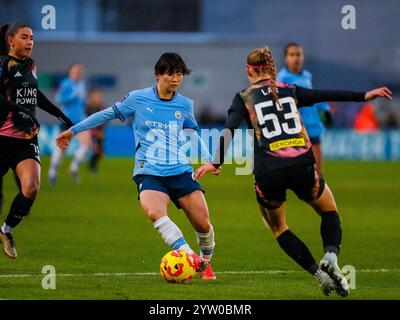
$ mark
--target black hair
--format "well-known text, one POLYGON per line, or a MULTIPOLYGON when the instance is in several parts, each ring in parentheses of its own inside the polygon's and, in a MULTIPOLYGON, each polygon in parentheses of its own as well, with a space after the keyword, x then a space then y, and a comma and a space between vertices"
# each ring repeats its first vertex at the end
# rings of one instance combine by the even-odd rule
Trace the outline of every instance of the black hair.
POLYGON ((30 26, 24 23, 18 22, 11 25, 7 24, 3 25, 0 29, 0 56, 8 54, 9 50, 8 42, 7 40, 9 36, 13 37, 21 28, 30 28, 30 26))
POLYGON ((289 48, 293 47, 297 47, 301 48, 302 47, 299 43, 293 42, 288 43, 285 47, 284 51, 284 55, 286 58, 289 48))
POLYGON ((170 74, 175 73, 181 73, 184 75, 188 75, 191 73, 191 69, 188 68, 185 63, 181 57, 181 56, 176 53, 170 52, 166 52, 168 53, 163 53, 158 60, 155 66, 155 74, 158 75, 162 75, 166 73, 170 74))

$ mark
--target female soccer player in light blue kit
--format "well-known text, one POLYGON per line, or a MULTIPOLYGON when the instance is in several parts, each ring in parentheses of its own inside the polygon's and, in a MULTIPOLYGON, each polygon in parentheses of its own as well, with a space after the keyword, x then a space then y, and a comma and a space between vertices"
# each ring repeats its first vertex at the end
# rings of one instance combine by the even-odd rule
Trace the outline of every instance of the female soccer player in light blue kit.
MULTIPOLYGON (((321 144, 321 135, 325 126, 321 120, 320 114, 322 112, 325 124, 331 124, 332 120, 329 108, 329 104, 325 102, 321 102, 308 107, 300 109, 300 113, 312 144, 312 149, 316 162, 317 172, 322 176, 323 166, 323 158, 321 144)), ((312 89, 312 74, 303 68, 304 62, 304 50, 298 43, 289 43, 285 48, 285 67, 281 69, 277 77, 277 80, 288 84, 300 86, 305 88, 312 89)))
MULTIPOLYGON (((187 252, 195 258, 196 268, 201 274, 202 280, 215 280, 216 276, 212 270, 210 262, 215 246, 213 227, 210 222, 208 209, 200 184, 195 180, 193 169, 183 151, 186 142, 182 138, 188 129, 195 138, 199 139, 196 130, 198 126, 193 115, 193 101, 177 93, 184 76, 191 73, 180 56, 174 53, 164 53, 159 59, 155 67, 155 73, 157 80, 157 86, 144 89, 132 91, 119 102, 108 108, 92 115, 59 135, 56 142, 61 149, 65 149, 74 135, 98 126, 110 120, 117 118, 123 121, 131 117, 135 140, 135 166, 133 178, 137 185, 141 206, 151 220, 165 242, 175 250, 179 249, 187 252), (197 256, 186 242, 181 230, 167 215, 167 206, 171 199, 177 207, 183 209, 196 232, 200 249, 201 257, 197 256)), ((207 161, 211 160, 211 156, 202 142, 202 154, 207 161)))
MULTIPOLYGON (((81 121, 86 117, 85 110, 86 88, 84 80, 84 68, 82 64, 78 63, 74 63, 69 67, 68 76, 61 83, 56 93, 55 98, 56 101, 63 106, 63 110, 73 123, 77 123, 81 121)), ((74 154, 69 170, 75 183, 79 183, 79 176, 78 172, 80 164, 84 161, 87 153, 91 146, 91 139, 90 132, 83 132, 78 135, 79 147, 74 154)), ((52 153, 51 162, 48 174, 51 185, 56 185, 57 171, 64 153, 59 148, 55 148, 52 153)), ((61 125, 61 131, 67 129, 61 125)))

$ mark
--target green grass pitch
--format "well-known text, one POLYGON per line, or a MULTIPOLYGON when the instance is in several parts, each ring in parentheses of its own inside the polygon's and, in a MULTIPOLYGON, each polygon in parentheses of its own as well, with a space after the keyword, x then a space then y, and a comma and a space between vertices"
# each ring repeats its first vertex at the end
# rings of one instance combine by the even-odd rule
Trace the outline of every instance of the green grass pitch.
MULTIPOLYGON (((0 299, 342 299, 334 294, 328 298, 324 296, 313 279, 285 255, 261 220, 255 200, 251 176, 234 176, 234 166, 225 164, 221 177, 207 176, 201 182, 206 190, 206 196, 216 234, 216 249, 212 265, 218 276, 217 281, 204 283, 199 278, 186 285, 170 285, 158 275, 160 259, 169 250, 140 209, 135 186, 131 179, 133 161, 129 159, 104 159, 96 177, 82 167, 82 184, 75 186, 66 172, 70 159, 64 159, 58 186, 52 189, 47 180, 48 157, 43 159, 42 189, 30 215, 14 232, 19 256, 15 262, 0 256, 0 299), (56 290, 44 290, 41 285, 43 276, 41 272, 44 265, 53 265, 57 271, 56 290)), ((346 299, 400 299, 400 163, 343 162, 326 162, 325 177, 336 197, 343 225, 343 238, 340 265, 353 265, 356 269, 356 287, 346 299)), ((289 226, 309 247, 317 260, 323 255, 319 231, 320 219, 309 207, 297 200, 290 191, 287 206, 287 218, 289 226)), ((189 243, 197 249, 195 235, 183 212, 170 205, 169 215, 182 229, 189 243)), ((4 181, 6 202, 1 217, 2 221, 17 190, 10 172, 4 181)))

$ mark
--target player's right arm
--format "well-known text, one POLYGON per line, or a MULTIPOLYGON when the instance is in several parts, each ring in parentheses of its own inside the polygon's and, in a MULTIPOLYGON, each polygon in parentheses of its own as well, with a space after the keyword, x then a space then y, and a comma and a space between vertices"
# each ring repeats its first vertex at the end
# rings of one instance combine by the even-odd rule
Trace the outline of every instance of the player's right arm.
POLYGON ((135 113, 135 97, 132 91, 128 96, 124 97, 121 101, 116 103, 112 106, 101 111, 95 113, 88 117, 82 121, 76 124, 69 129, 60 133, 56 140, 56 144, 63 150, 67 148, 73 136, 81 132, 100 126, 109 121, 117 118, 124 122, 128 117, 133 117, 135 113))

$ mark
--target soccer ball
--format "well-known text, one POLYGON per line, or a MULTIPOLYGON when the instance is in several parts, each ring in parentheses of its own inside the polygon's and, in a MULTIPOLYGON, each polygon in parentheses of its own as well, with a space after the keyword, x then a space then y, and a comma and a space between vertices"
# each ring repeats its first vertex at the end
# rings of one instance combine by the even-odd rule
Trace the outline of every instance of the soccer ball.
POLYGON ((183 283, 188 281, 193 278, 196 271, 193 257, 189 255, 183 250, 174 250, 169 252, 163 257, 161 261, 160 270, 161 274, 166 281, 170 283, 183 283))

